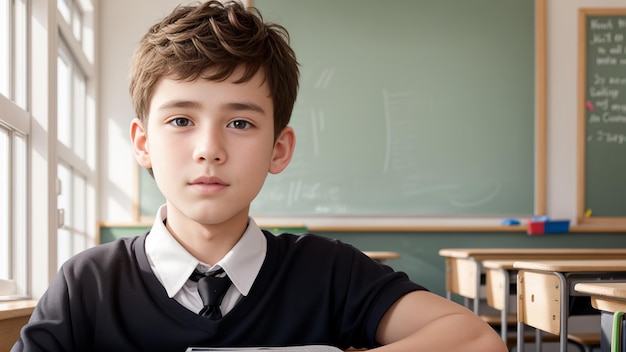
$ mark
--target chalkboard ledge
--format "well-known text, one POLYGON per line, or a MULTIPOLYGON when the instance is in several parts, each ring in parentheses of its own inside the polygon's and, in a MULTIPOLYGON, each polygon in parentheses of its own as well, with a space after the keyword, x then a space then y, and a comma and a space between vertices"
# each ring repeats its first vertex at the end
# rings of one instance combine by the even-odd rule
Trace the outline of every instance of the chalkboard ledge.
POLYGON ((582 224, 570 226, 570 232, 585 233, 617 233, 622 234, 626 233, 626 222, 621 224, 582 224))
POLYGON ((521 225, 508 226, 502 224, 503 218, 464 218, 446 217, 434 218, 385 216, 381 217, 336 216, 330 217, 261 217, 253 216, 258 225, 263 228, 270 227, 278 228, 293 227, 297 222, 303 224, 309 232, 330 232, 334 231, 341 232, 525 232, 527 228, 525 225, 527 218, 520 218, 521 225))
MULTIPOLYGON (((347 218, 309 218, 305 219, 297 218, 274 218, 254 217, 259 227, 276 232, 292 232, 297 233, 310 232, 314 233, 319 232, 462 232, 472 233, 477 232, 527 232, 527 219, 520 218, 520 225, 509 226, 501 225, 503 219, 474 219, 450 218, 432 219, 410 218, 394 218, 390 217, 359 219, 353 217, 347 218)), ((101 232, 113 232, 119 235, 141 234, 153 224, 147 222, 127 223, 111 223, 103 222, 98 224, 98 243, 100 243, 101 232)), ((626 233, 626 223, 622 224, 574 224, 569 227, 569 233, 616 233, 621 234, 626 233)))

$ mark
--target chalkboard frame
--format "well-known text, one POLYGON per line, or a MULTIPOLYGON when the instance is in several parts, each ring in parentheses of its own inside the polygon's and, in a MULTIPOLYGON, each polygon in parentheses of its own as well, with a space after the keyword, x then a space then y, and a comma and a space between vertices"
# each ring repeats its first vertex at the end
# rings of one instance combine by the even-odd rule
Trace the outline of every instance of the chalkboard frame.
MULTIPOLYGON (((534 95, 535 105, 534 109, 535 113, 534 170, 535 181, 534 186, 534 215, 545 215, 547 211, 546 206, 546 104, 547 73, 546 66, 547 57, 546 52, 547 40, 546 36, 547 20, 547 0, 532 0, 535 4, 535 88, 534 95)), ((142 183, 150 177, 146 171, 137 165, 136 173, 136 190, 133 205, 136 221, 143 223, 152 221, 154 213, 150 211, 145 211, 145 198, 142 194, 142 186, 145 192, 146 185, 142 183)), ((434 226, 431 221, 420 225, 420 220, 415 217, 395 217, 393 223, 398 225, 384 225, 385 230, 396 230, 407 231, 418 230, 422 228, 448 228, 444 225, 439 225, 436 220, 434 226)), ((333 221, 328 225, 321 225, 326 230, 338 229, 347 230, 353 227, 362 231, 363 225, 359 225, 362 219, 358 217, 348 217, 338 225, 333 221)), ((278 218, 269 218, 273 225, 287 226, 304 223, 308 225, 306 216, 295 219, 286 216, 278 218)), ((497 229, 502 227, 498 221, 491 220, 479 226, 482 230, 497 229)), ((324 217, 315 217, 318 223, 324 223, 324 217)), ((248 0, 248 6, 254 6, 254 0, 248 0)), ((462 225, 464 219, 456 217, 462 225)), ((148 189, 152 188, 156 189, 156 186, 147 186, 148 189)), ((471 219, 468 223, 473 224, 475 219, 471 219)))
POLYGON ((588 84, 587 79, 588 64, 587 60, 588 48, 588 32, 587 23, 588 17, 617 16, 624 16, 626 19, 626 8, 579 8, 578 25, 579 34, 578 47, 578 131, 577 156, 578 161, 577 190, 577 220, 578 224, 604 224, 621 225, 626 224, 626 213, 622 216, 612 216, 594 215, 593 210, 588 208, 587 203, 586 173, 588 164, 586 152, 587 138, 587 109, 586 105, 588 84))

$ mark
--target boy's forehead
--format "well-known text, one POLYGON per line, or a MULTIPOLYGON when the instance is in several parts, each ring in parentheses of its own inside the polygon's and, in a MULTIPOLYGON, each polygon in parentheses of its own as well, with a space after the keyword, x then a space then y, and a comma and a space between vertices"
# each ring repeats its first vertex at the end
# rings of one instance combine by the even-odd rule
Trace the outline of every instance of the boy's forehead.
MULTIPOLYGON (((167 94, 161 90, 164 89, 169 92, 176 92, 180 90, 174 86, 180 87, 180 84, 192 84, 204 81, 220 84, 246 85, 254 90, 253 96, 262 96, 268 99, 267 103, 273 108, 273 100, 269 85, 262 70, 257 71, 253 76, 246 80, 242 80, 246 72, 238 67, 231 75, 221 80, 209 78, 216 71, 206 70, 196 78, 183 78, 173 73, 167 74, 161 77, 156 83, 152 91, 149 104, 149 112, 157 107, 153 105, 156 95, 163 97, 159 92, 167 94)), ((249 99, 251 95, 245 96, 249 99)))
POLYGON ((246 67, 242 65, 238 65, 229 76, 221 80, 211 78, 218 72, 218 69, 214 67, 210 67, 205 69, 195 77, 183 77, 181 74, 172 72, 164 75, 157 81, 155 87, 156 87, 166 80, 182 82, 193 82, 199 80, 204 80, 218 82, 236 83, 235 84, 251 82, 250 83, 257 83, 259 88, 264 87, 269 90, 269 86, 266 77, 265 71, 261 66, 252 76, 247 79, 244 79, 246 74, 246 67))

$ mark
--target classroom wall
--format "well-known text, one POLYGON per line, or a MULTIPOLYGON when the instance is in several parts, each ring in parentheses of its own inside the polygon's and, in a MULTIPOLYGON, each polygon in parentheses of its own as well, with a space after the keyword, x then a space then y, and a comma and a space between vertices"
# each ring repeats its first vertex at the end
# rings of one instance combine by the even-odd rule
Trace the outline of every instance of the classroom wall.
MULTIPOLYGON (((156 2, 149 0, 107 0, 98 2, 100 9, 99 53, 101 65, 99 75, 101 79, 99 86, 100 102, 99 112, 102 147, 100 158, 103 174, 99 193, 100 209, 99 220, 108 223, 126 223, 134 221, 133 203, 136 189, 136 167, 129 141, 129 124, 134 115, 127 89, 128 62, 134 48, 148 26, 169 12, 180 0, 163 0, 156 2)), ((567 218, 574 221, 576 217, 576 191, 577 61, 578 9, 582 7, 626 7, 626 0, 548 0, 547 13, 547 70, 548 74, 547 87, 547 208, 550 215, 556 218, 567 218)), ((487 233, 401 232, 395 233, 352 233, 329 232, 323 234, 341 239, 365 250, 394 250, 401 253, 402 257, 389 263, 397 269, 407 271, 413 279, 430 287, 433 291, 443 293, 443 259, 436 253, 442 247, 626 247, 626 236, 622 234, 573 234, 530 237, 523 232, 487 233)))

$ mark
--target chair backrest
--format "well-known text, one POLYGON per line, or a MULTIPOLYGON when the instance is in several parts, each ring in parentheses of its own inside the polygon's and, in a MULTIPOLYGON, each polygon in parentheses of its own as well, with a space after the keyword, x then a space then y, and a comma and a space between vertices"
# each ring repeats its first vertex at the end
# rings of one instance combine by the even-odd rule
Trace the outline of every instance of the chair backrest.
POLYGON ((547 332, 560 336, 560 316, 561 286, 557 276, 539 272, 519 270, 517 280, 517 297, 518 321, 541 330, 547 332))

